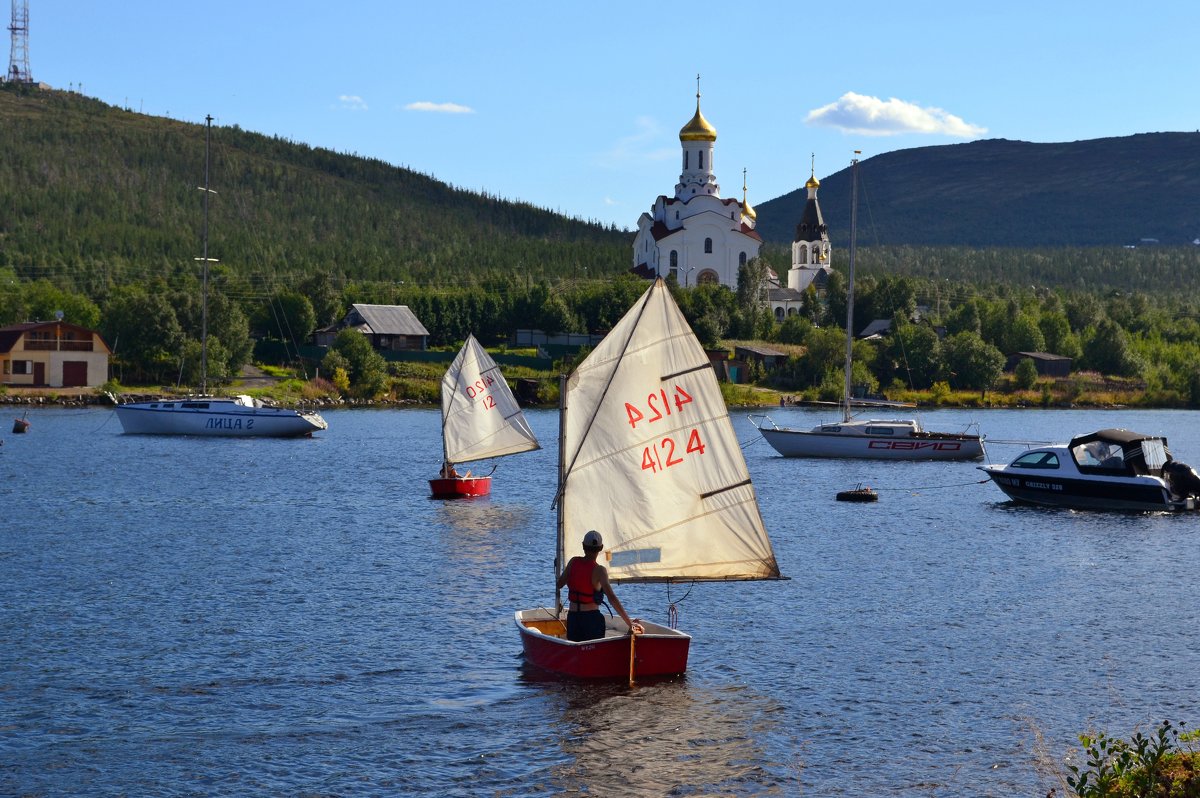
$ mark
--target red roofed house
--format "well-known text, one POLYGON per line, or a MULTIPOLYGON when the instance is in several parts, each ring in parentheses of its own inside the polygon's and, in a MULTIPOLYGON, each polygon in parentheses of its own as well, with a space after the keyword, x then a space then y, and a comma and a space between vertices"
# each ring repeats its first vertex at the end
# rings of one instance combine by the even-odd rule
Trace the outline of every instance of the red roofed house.
POLYGON ((107 382, 110 349, 98 333, 85 327, 61 321, 29 322, 0 327, 0 385, 34 387, 95 387, 107 382))

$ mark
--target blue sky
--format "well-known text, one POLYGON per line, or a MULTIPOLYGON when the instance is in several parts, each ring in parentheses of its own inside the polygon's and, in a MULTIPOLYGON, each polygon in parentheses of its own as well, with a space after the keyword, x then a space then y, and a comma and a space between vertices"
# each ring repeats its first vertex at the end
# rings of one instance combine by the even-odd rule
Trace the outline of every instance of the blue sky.
POLYGON ((743 167, 755 206, 798 187, 808 178, 812 155, 818 179, 846 167, 856 148, 868 158, 885 151, 993 138, 1054 142, 1200 128, 1197 46, 1200 3, 1184 0, 1148 4, 1063 0, 996 2, 694 3, 327 2, 268 0, 144 1, 29 0, 29 63, 34 79, 145 113, 199 122, 210 112, 219 123, 406 166, 451 184, 630 229, 659 194, 671 194, 680 169, 678 132, 694 112, 697 72, 705 117, 718 129, 714 168, 724 196, 741 196, 743 167))

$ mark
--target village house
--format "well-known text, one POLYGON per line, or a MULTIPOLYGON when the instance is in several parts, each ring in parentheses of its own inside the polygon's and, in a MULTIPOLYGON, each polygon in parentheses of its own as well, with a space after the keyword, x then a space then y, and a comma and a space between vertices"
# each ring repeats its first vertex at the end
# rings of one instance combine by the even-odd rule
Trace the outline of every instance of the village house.
POLYGON ((1029 359, 1033 361, 1039 376, 1064 378, 1069 376, 1072 368, 1072 358, 1056 354, 1040 352, 1017 352, 1008 357, 1005 368, 1006 373, 1014 371, 1022 359, 1029 359))
POLYGON ((381 352, 392 351, 426 351, 429 333, 408 306, 396 305, 353 304, 345 317, 334 325, 318 330, 314 334, 314 343, 318 346, 330 347, 340 330, 353 327, 367 337, 374 349, 381 352))
POLYGON ((58 320, 46 322, 28 322, 0 327, 0 385, 28 387, 99 387, 108 380, 109 357, 112 351, 97 332, 78 325, 58 320))

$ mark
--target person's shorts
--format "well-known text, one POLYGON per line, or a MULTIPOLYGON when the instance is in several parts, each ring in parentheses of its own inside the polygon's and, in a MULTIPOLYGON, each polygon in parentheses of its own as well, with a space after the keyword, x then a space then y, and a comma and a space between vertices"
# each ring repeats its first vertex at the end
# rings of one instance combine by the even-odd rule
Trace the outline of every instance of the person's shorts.
POLYGON ((572 611, 567 613, 567 640, 575 642, 579 642, 596 639, 603 638, 605 634, 605 619, 603 613, 598 609, 591 611, 572 611))

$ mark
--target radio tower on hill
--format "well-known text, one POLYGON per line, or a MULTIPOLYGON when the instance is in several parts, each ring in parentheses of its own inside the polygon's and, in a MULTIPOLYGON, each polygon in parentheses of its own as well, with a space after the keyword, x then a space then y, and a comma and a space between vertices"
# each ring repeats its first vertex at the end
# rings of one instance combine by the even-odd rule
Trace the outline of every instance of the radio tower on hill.
POLYGON ((12 83, 29 84, 33 82, 30 72, 28 49, 29 14, 28 9, 28 0, 12 0, 12 21, 9 29, 11 33, 11 54, 7 80, 12 83))

